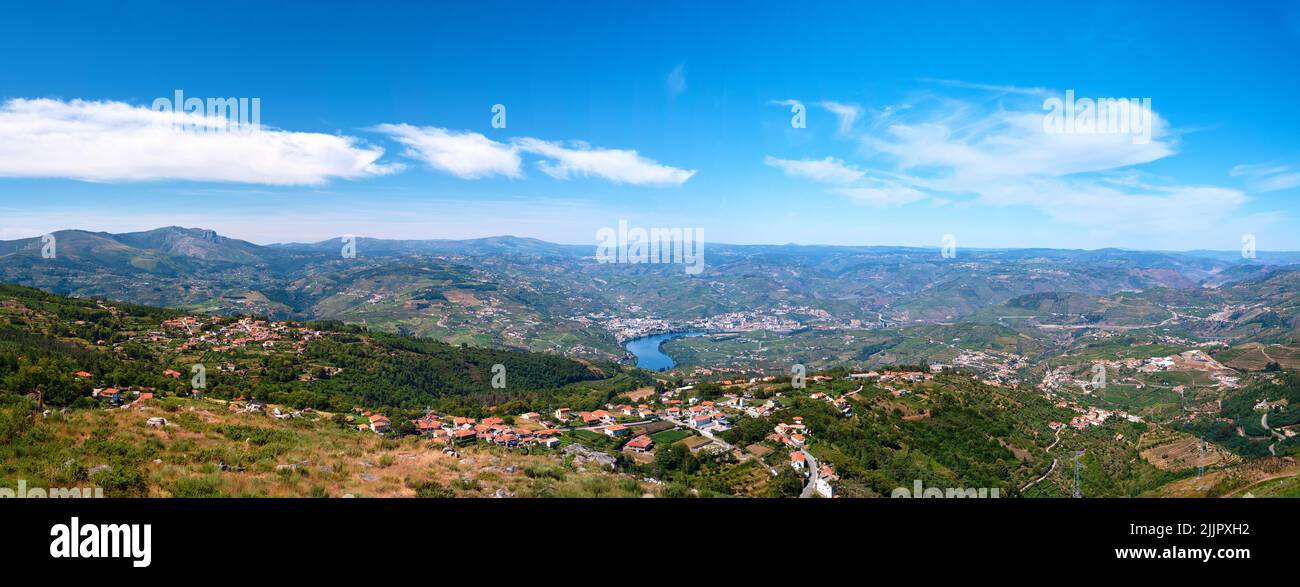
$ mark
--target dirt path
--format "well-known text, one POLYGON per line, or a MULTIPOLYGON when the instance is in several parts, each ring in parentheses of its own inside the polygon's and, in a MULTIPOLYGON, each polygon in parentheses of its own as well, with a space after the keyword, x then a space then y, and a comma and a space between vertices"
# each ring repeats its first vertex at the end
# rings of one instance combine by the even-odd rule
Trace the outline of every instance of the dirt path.
MULTIPOLYGON (((1052 464, 1048 471, 1038 478, 1025 485, 1019 492, 1022 493, 1034 485, 1042 481, 1052 474, 1058 465, 1058 458, 1054 457, 1053 458, 1052 464)), ((1045 451, 1050 453, 1053 448, 1060 442, 1060 433, 1066 428, 1062 427, 1056 430, 1054 442, 1046 448, 1045 451)))

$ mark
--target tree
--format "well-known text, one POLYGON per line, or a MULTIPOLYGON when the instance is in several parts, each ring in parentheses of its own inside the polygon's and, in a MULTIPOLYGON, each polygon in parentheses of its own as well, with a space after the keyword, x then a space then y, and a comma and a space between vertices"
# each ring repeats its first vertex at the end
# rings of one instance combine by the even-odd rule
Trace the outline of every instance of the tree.
POLYGON ((770 492, 772 497, 794 497, 801 494, 805 481, 801 474, 792 467, 786 466, 780 469, 777 476, 769 487, 770 492))

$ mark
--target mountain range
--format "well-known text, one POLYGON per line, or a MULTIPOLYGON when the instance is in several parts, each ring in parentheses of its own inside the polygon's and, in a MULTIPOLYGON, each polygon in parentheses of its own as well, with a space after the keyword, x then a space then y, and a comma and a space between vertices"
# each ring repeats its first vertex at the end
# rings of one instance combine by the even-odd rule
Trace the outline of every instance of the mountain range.
MULTIPOLYGON (((386 331, 437 338, 448 342, 552 352, 606 359, 620 357, 622 340, 647 332, 699 327, 708 330, 818 330, 871 328, 970 321, 1004 323, 1007 316, 1023 315, 1069 323, 1067 317, 1131 325, 1168 318, 1167 303, 1257 306, 1252 313, 1277 315, 1267 334, 1280 335, 1293 327, 1296 266, 1300 253, 1261 252, 1251 260, 1230 252, 962 248, 950 259, 937 248, 708 244, 703 273, 687 276, 679 265, 598 263, 594 246, 567 245, 507 236, 468 240, 394 240, 355 238, 353 258, 343 255, 343 241, 257 245, 204 229, 167 227, 148 231, 117 234, 71 230, 55 232, 55 258, 43 259, 41 237, 0 242, 0 280, 73 296, 90 296, 218 314, 254 314, 283 319, 336 319, 386 331)), ((1232 324, 1218 329, 1243 333, 1232 324)))

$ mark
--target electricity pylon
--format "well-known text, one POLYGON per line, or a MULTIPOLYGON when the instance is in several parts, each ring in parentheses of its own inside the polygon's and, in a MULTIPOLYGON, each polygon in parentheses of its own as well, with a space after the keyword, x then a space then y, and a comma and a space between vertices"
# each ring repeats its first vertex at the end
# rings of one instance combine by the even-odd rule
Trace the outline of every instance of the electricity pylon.
POLYGON ((1083 497, 1080 484, 1080 458, 1084 453, 1084 451, 1076 451, 1074 457, 1075 471, 1075 475, 1073 493, 1072 497, 1077 498, 1081 498, 1083 497))

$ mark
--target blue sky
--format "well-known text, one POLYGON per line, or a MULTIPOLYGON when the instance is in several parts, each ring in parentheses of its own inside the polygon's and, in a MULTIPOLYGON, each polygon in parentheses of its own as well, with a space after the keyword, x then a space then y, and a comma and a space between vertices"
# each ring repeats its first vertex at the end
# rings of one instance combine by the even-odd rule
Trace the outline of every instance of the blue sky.
POLYGON ((380 6, 223 2, 218 8, 175 2, 9 6, 0 30, 0 238, 20 238, 64 228, 126 231, 174 224, 205 227, 254 242, 313 241, 345 234, 398 238, 460 238, 508 234, 593 245, 596 230, 625 219, 635 226, 702 227, 707 241, 937 246, 946 233, 965 246, 1233 250, 1251 233, 1262 250, 1300 250, 1300 132, 1299 115, 1300 3, 1087 2, 1080 5, 912 1, 821 3, 658 2, 389 4, 380 6), (1156 131, 1144 143, 1124 134, 1050 134, 1040 127, 1044 101, 1071 90, 1077 97, 1149 99, 1156 131), (258 97, 262 130, 250 135, 185 133, 150 125, 153 102, 179 89, 188 97, 258 97), (791 103, 806 108, 806 128, 792 128, 791 103), (492 127, 494 104, 506 106, 506 128, 492 127))

